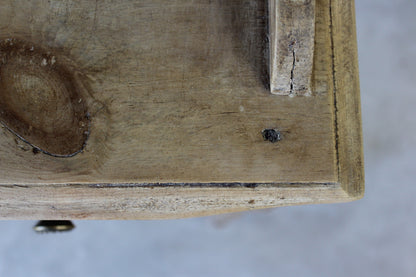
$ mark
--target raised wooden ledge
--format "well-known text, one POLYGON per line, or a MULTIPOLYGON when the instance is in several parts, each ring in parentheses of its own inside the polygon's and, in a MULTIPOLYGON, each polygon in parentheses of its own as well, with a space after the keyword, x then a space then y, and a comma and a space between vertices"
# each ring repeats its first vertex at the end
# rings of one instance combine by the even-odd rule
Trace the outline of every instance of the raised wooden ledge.
MULTIPOLYGON (((251 52, 241 52, 233 43, 256 43, 247 38, 247 33, 237 34, 232 42, 221 37, 223 52, 234 49, 236 57, 242 57, 239 70, 248 69, 235 75, 240 82, 242 75, 245 86, 259 97, 270 102, 272 107, 264 107, 264 113, 258 113, 256 104, 244 88, 236 102, 226 106, 237 110, 228 111, 218 102, 215 108, 201 105, 189 114, 158 114, 173 124, 184 122, 186 131, 198 128, 177 115, 191 116, 197 121, 207 109, 223 112, 219 116, 204 115, 207 119, 231 120, 237 127, 226 134, 234 140, 223 138, 220 142, 238 146, 230 153, 237 156, 247 149, 265 152, 243 161, 252 167, 238 170, 237 165, 221 163, 221 159, 233 160, 234 156, 222 155, 224 149, 217 145, 219 158, 204 156, 208 163, 201 163, 195 153, 202 155, 214 150, 207 141, 201 141, 203 148, 194 148, 192 133, 189 133, 191 146, 184 146, 175 133, 171 134, 177 146, 184 147, 184 152, 165 152, 154 158, 150 154, 156 155, 168 142, 163 142, 161 148, 144 149, 150 145, 138 146, 146 161, 132 160, 135 148, 127 149, 122 156, 118 156, 117 147, 107 141, 122 145, 128 143, 124 135, 117 135, 134 126, 155 131, 171 130, 159 120, 159 129, 147 121, 138 126, 136 122, 125 123, 118 120, 125 119, 115 109, 124 104, 105 94, 96 94, 92 102, 92 133, 84 153, 68 159, 51 157, 41 153, 34 155, 18 142, 4 128, 0 134, 0 191, 0 219, 161 219, 191 217, 292 205, 345 202, 360 199, 364 193, 364 181, 360 101, 354 7, 353 0, 316 0, 316 24, 314 66, 311 84, 312 96, 291 98, 273 95, 276 102, 266 95, 266 88, 256 81, 257 74, 264 74, 258 61, 252 67, 242 59, 251 52), (272 148, 258 137, 261 127, 275 127, 276 121, 282 128, 283 139, 272 148), (241 124, 238 112, 258 116, 260 120, 241 124), (273 105, 293 107, 298 105, 298 110, 273 114, 273 105), (268 166, 275 160, 276 167, 264 168, 258 176, 254 170, 263 158, 268 166), (137 173, 124 167, 129 164, 141 169, 137 173), (152 169, 156 163, 163 163, 163 170, 152 169), (175 160, 157 160, 170 154, 175 160), (239 176, 233 178, 228 170, 238 171, 239 176), (47 170, 62 170, 53 175, 47 170), (247 148, 237 148, 249 141, 247 148), (321 130, 309 136, 310 130, 321 130), (189 164, 185 155, 194 159, 189 164), (302 113, 303 107, 308 107, 307 112, 302 113), (267 152, 281 153, 271 156, 267 152), (110 175, 119 172, 125 175, 110 175), (100 163, 96 158, 106 160, 100 163)), ((117 89, 115 82, 128 82, 120 75, 112 76, 112 71, 104 66, 115 62, 111 57, 101 56, 96 61, 98 69, 87 64, 82 67, 86 77, 93 81, 88 89, 106 92, 117 89)), ((9 1, 0 1, 0 29, 3 35, 11 36, 9 25, 15 27, 20 36, 24 35, 24 24, 17 24, 26 17, 16 17, 11 21, 7 16, 13 9, 9 1)), ((206 74, 187 63, 200 84, 213 86, 221 81, 214 78, 218 75, 223 76, 222 85, 231 91, 234 87, 227 84, 234 79, 222 71, 206 74), (214 83, 206 83, 211 76, 214 83)), ((150 89, 155 93, 164 86, 158 76, 147 76, 145 71, 140 71, 135 78, 152 78, 150 84, 129 82, 129 86, 146 87, 144 92, 139 91, 141 97, 151 97, 145 91, 150 89)), ((226 25, 231 13, 236 18, 234 7, 218 0, 219 8, 227 13, 222 19, 226 25)), ((68 55, 83 53, 82 57, 90 59, 95 52, 88 48, 82 49, 75 45, 68 55)), ((221 61, 198 60, 203 68, 221 69, 221 61)), ((190 89, 198 83, 186 84, 168 80, 175 88, 190 89)), ((200 32, 223 32, 219 29, 192 29, 190 35, 197 37, 200 32)), ((187 51, 192 55, 218 55, 214 42, 211 46, 213 53, 187 51)), ((36 30, 33 34, 60 31, 50 23, 49 28, 36 30)), ((200 0, 200 11, 207 9, 216 15, 208 6, 208 1, 200 0)), ((185 58, 174 51, 168 55, 170 60, 177 61, 176 57, 185 58)), ((176 72, 181 68, 171 68, 170 74, 188 74, 182 66, 182 72, 176 72)), ((153 111, 141 106, 143 119, 153 111)), ((91 35, 101 47, 113 47, 91 35)), ((167 95, 156 104, 164 107, 169 99, 167 95)), ((236 30, 242 27, 233 21, 227 26, 236 30)), ((182 37, 181 42, 188 47, 195 40, 184 41, 182 37)), ((181 28, 189 23, 176 18, 181 28)), ((129 64, 115 67, 119 70, 129 69, 129 64)), ((182 99, 188 101, 189 95, 181 93, 182 99)), ((147 101, 151 108, 158 107, 154 102, 147 101)), ((94 21, 100 22, 98 8, 94 21)), ((126 101, 125 111, 133 113, 126 101)), ((151 71, 150 61, 142 60, 148 67, 151 71)), ((260 9, 258 2, 253 0, 252 5, 260 9)), ((226 131, 220 126, 213 131, 226 131)), ((150 1, 145 14, 152 8, 150 1)), ((174 104, 168 104, 177 109, 182 108, 174 104)), ((96 24, 97 37, 101 32, 96 24)), ((189 14, 196 13, 189 7, 189 14)), ((130 94, 128 99, 137 99, 130 94)), ((50 45, 58 42, 51 40, 50 45)), ((90 5, 87 1, 81 5, 90 5)), ((159 66, 159 60, 153 60, 159 66)))
POLYGON ((287 95, 291 96, 300 95, 312 95, 311 80, 313 68, 315 33, 315 0, 269 0, 269 11, 270 17, 269 22, 270 42, 270 62, 269 69, 271 93, 279 95, 287 95))

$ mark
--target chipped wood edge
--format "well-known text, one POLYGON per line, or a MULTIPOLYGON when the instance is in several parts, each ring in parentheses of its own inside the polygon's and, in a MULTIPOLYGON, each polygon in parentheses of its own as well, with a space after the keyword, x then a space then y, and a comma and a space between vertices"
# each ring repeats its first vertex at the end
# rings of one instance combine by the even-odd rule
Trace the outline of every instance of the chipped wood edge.
POLYGON ((272 94, 293 96, 298 95, 311 95, 311 81, 313 69, 314 48, 315 34, 315 0, 269 0, 269 20, 270 52, 269 65, 270 89, 272 94))
POLYGON ((355 5, 353 0, 330 0, 331 24, 331 39, 333 55, 334 105, 334 114, 337 158, 338 164, 338 174, 339 182, 343 188, 350 196, 352 200, 361 199, 364 195, 364 164, 362 138, 360 92, 359 77, 355 14, 355 5))

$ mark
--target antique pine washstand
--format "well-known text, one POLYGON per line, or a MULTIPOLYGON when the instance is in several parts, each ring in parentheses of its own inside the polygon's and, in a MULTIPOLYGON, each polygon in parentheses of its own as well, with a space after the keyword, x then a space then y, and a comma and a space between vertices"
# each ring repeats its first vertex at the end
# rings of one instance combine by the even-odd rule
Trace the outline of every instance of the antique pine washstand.
POLYGON ((188 217, 290 205, 352 201, 363 196, 364 186, 360 104, 354 10, 354 2, 350 0, 188 1, 143 0, 131 1, 5 1, 0 0, 0 219, 158 219, 188 217))

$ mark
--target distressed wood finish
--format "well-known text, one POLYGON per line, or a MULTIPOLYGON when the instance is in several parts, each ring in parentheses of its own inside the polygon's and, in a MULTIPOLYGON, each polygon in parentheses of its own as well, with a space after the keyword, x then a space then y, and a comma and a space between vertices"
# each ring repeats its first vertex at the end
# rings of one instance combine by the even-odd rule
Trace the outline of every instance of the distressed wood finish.
POLYGON ((315 37, 315 0, 269 0, 269 6, 270 18, 269 22, 270 38, 270 89, 273 94, 294 96, 297 95, 311 95, 311 79, 313 68, 314 49, 315 37))
POLYGON ((344 190, 348 192, 351 196, 360 197, 364 194, 364 181, 362 137, 361 116, 361 107, 359 93, 360 86, 359 83, 358 58, 356 36, 355 9, 354 1, 342 0, 336 1, 332 0, 331 10, 332 14, 331 27, 332 25, 332 41, 334 56, 334 99, 337 149, 338 171, 339 182, 344 190), (337 93, 342 90, 345 93, 337 93))
MULTIPOLYGON (((79 99, 60 102, 73 104, 89 120, 88 139, 82 152, 68 158, 60 158, 35 151, 5 127, 0 128, 0 218, 30 219, 130 219, 175 218, 287 205, 339 202, 357 199, 363 196, 363 177, 356 47, 353 3, 345 1, 316 0, 315 36, 312 74, 310 80, 311 96, 293 98, 271 94, 268 87, 267 32, 268 1, 180 1, 81 1, 0 1, 0 40, 15 40, 42 50, 71 76, 76 93, 79 99), (282 139, 275 143, 263 140, 263 129, 278 129, 282 139), (345 116, 355 110, 354 116, 345 116)), ((25 75, 23 86, 19 80, 17 88, 36 91, 45 82, 50 85, 40 96, 65 99, 50 79, 57 71, 52 67, 38 78, 22 74, 23 67, 13 66, 14 74, 25 75)), ((34 94, 22 93, 13 103, 43 100, 34 94)), ((43 112, 39 112, 35 123, 50 122, 43 112)), ((55 130, 62 125, 52 123, 43 130, 55 130)), ((82 116, 77 126, 84 129, 82 116)), ((23 109, 29 114, 37 109, 23 109)), ((3 106, 11 101, 2 99, 3 106)), ((29 141, 39 136, 27 136, 29 141)))

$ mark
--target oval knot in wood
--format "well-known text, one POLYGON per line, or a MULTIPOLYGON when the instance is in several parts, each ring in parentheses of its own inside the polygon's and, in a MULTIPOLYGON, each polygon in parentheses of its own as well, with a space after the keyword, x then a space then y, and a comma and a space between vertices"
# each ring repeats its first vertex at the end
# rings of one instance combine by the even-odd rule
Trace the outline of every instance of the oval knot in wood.
POLYGON ((29 144, 37 150, 53 156, 62 157, 68 157, 73 156, 83 150, 89 135, 89 116, 85 100, 82 96, 81 90, 74 74, 59 57, 44 49, 30 43, 15 39, 7 39, 0 42, 0 121, 6 128, 22 140, 29 144))

